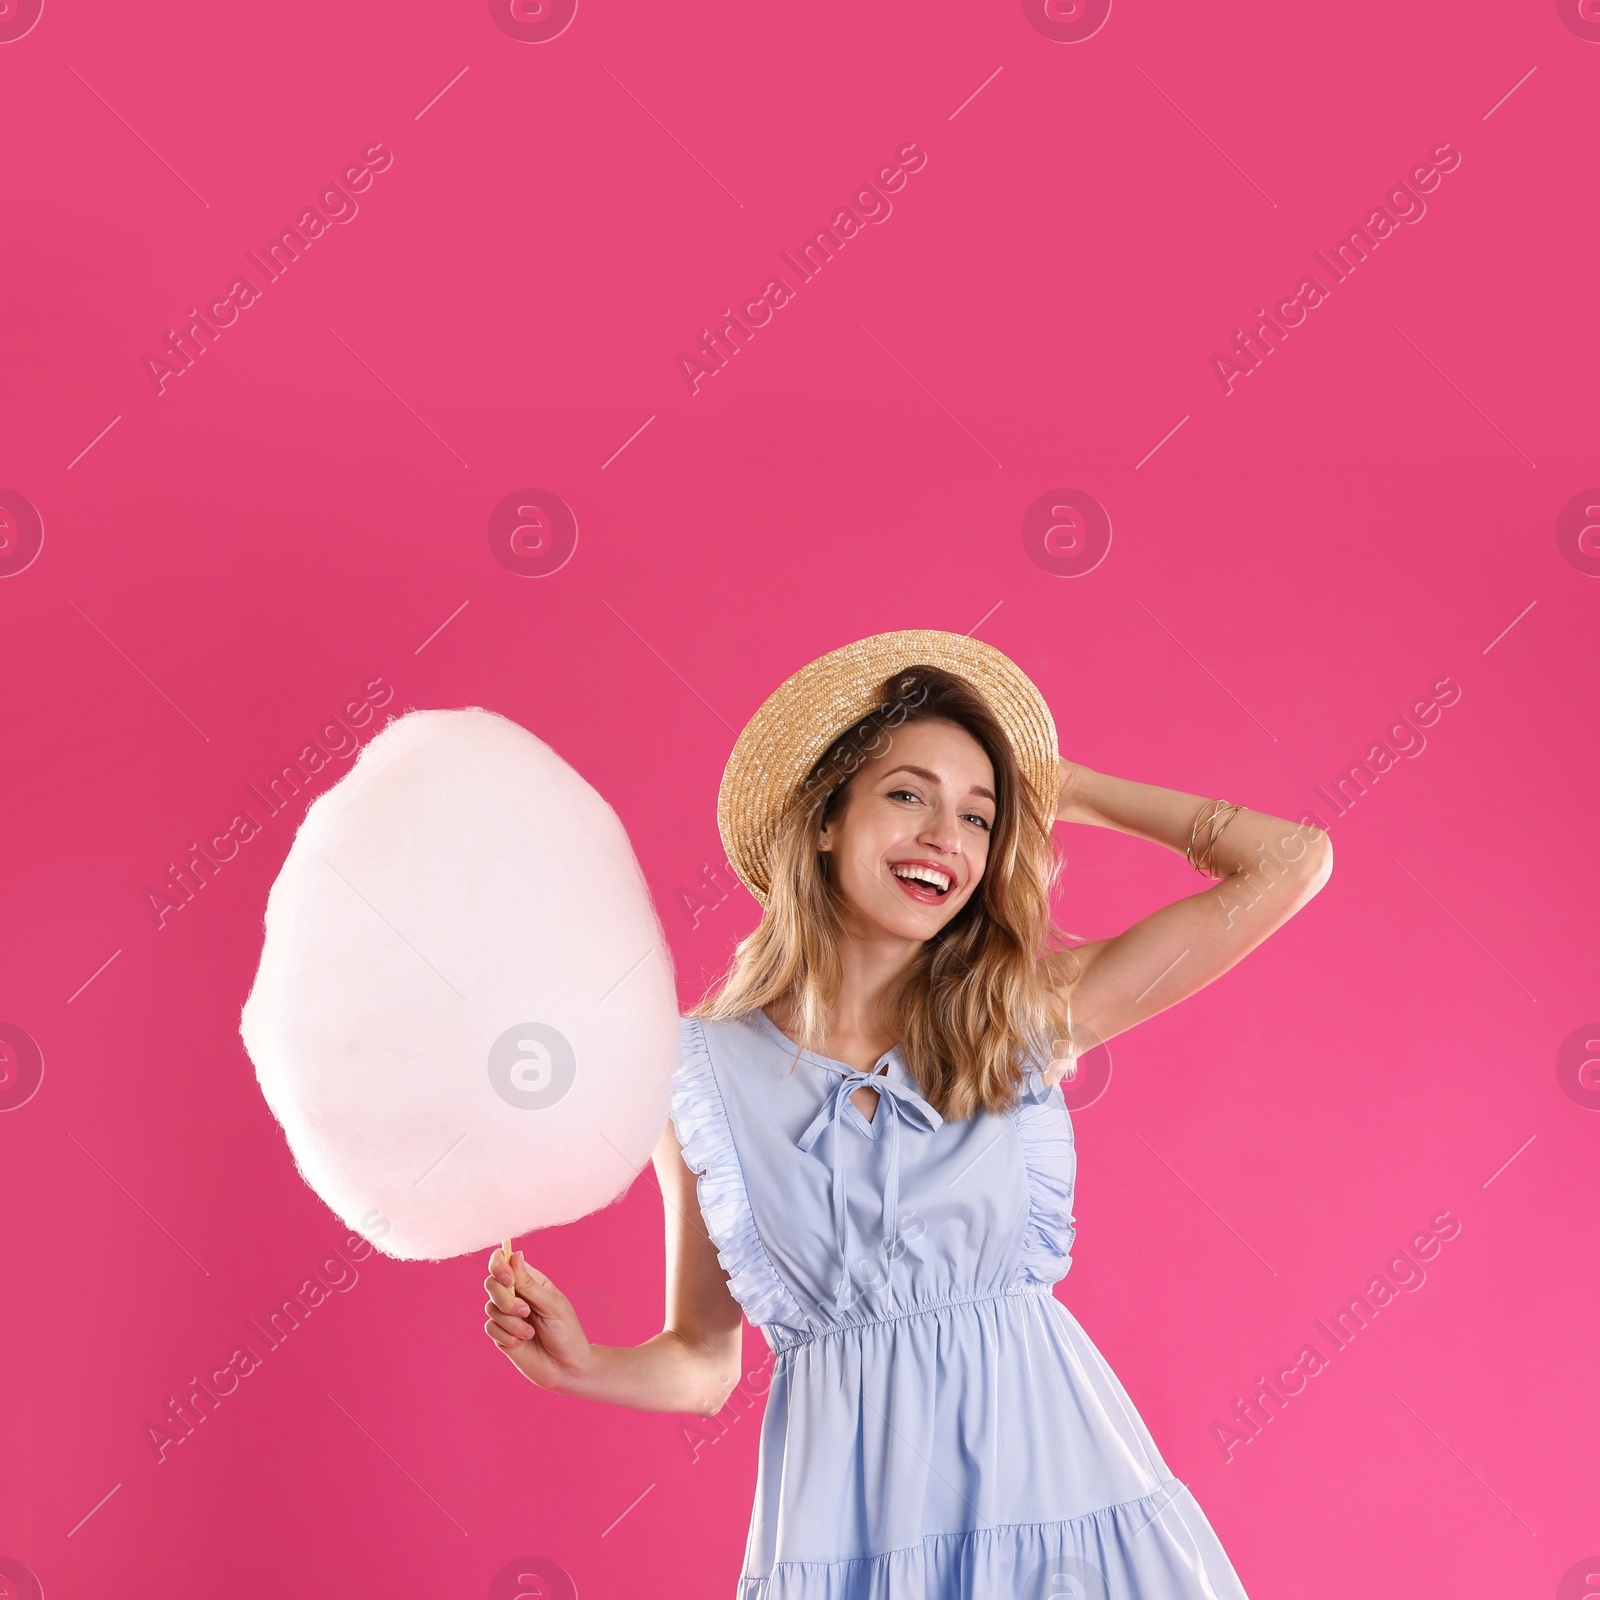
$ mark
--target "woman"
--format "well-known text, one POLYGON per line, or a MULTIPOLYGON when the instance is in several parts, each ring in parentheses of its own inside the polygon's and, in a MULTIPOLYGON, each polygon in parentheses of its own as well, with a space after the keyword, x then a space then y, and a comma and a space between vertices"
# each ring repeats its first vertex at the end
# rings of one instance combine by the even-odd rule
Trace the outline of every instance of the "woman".
POLYGON ((1115 1600, 1243 1600, 1241 1585, 1198 1504, 1169 1471, 1118 1380, 1052 1289, 1071 1263, 1074 1138, 1058 1082, 1082 1050, 1121 1033, 1216 979, 1309 901, 1332 871, 1327 835, 1242 807, 1110 777, 1059 758, 1051 713, 1026 675, 992 646, 941 632, 882 634, 819 659, 780 687, 741 734, 723 779, 718 817, 731 864, 765 909, 719 989, 685 1018, 668 1124, 655 1158, 665 1205, 669 1308, 663 1332, 632 1349, 591 1345, 565 1295, 520 1257, 491 1256, 486 1331, 532 1381, 551 1390, 648 1409, 714 1414, 740 1380, 742 1309, 775 1351, 740 1600, 1115 1600), (1115 937, 1066 947, 1050 916, 1055 819, 1111 827, 1180 851, 1217 885, 1158 910, 1115 937))

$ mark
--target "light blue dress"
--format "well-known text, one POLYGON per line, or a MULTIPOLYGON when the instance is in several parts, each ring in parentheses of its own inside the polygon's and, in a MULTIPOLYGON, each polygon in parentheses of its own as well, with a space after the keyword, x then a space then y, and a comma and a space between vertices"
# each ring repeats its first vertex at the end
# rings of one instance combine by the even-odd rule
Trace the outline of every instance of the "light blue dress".
POLYGON ((1245 1600, 1243 1588, 1201 1509, 1166 1466, 1118 1379, 1051 1288, 1069 1269, 1075 1161, 1072 1126, 1060 1091, 1032 1067, 1017 1110, 945 1122, 920 1095, 896 1046, 875 1078, 794 1045, 760 1009, 732 1022, 684 1018, 670 1113, 732 1293, 776 1354, 761 1433, 755 1503, 737 1600, 1245 1600), (870 1121, 849 1097, 863 1085, 882 1091, 870 1121))

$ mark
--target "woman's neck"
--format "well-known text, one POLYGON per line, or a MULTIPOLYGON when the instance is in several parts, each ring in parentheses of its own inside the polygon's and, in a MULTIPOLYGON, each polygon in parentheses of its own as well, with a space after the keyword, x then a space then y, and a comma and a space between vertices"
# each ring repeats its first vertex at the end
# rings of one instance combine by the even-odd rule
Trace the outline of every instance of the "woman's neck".
MULTIPOLYGON (((845 937, 838 948, 842 979, 827 1016, 824 1041, 818 1046, 822 1054, 867 1072, 899 1041, 887 1031, 881 1016, 882 1000, 893 980, 899 976, 920 947, 913 943, 869 941, 845 937)), ((766 1009, 783 1032, 793 1020, 792 998, 786 996, 766 1009)))

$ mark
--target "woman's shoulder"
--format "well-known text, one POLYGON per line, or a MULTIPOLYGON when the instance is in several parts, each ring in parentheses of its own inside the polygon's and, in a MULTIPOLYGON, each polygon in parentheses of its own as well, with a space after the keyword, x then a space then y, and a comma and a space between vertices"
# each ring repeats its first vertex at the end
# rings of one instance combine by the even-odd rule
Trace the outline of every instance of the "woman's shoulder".
POLYGON ((681 1036, 686 1039, 692 1036, 714 1038, 736 1037, 752 1030, 751 1014, 732 1018, 709 1017, 686 1013, 679 1018, 681 1036))
POLYGON ((755 1020, 755 1012, 740 1016, 719 1018, 680 1015, 680 1071, 700 1066, 744 1064, 748 1060, 759 1058, 766 1043, 766 1034, 755 1020))
POLYGON ((731 1107, 763 1105, 768 1115, 793 1095, 801 1095, 810 1075, 797 1086, 796 1074, 797 1052, 760 1009, 724 1017, 680 1016, 680 1056, 673 1082, 686 1092, 696 1089, 702 1094, 714 1094, 731 1107))
POLYGON ((686 1014, 680 1016, 680 1032, 685 1041, 703 1039, 712 1041, 717 1045, 763 1048, 786 1042, 762 1009, 755 1008, 735 1015, 717 1017, 686 1014))
POLYGON ((1060 1087, 1063 1071, 1061 1063, 1035 1057, 1025 1063, 1018 1088, 1018 1107, 1043 1104, 1053 1100, 1065 1101, 1060 1087))

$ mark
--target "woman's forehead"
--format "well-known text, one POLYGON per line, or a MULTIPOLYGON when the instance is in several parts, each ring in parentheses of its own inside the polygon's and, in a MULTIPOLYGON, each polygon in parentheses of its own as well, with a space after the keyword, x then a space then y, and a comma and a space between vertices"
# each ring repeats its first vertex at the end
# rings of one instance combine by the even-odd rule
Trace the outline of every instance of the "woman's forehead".
POLYGON ((907 724, 890 734, 890 745, 871 764, 876 775, 886 775, 902 765, 915 770, 928 780, 957 785, 979 784, 992 788, 994 775, 991 761, 982 744, 965 728, 955 723, 941 719, 907 724))

